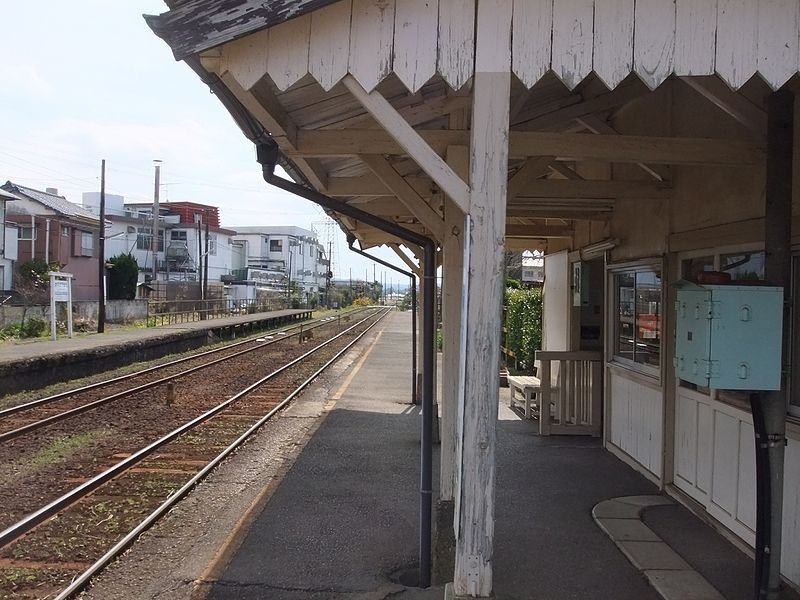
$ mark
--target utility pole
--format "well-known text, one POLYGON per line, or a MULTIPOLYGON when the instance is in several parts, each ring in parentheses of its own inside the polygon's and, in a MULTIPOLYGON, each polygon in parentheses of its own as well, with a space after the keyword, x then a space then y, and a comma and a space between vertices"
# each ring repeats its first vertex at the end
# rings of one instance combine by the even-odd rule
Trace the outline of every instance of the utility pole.
POLYGON ((152 279, 154 283, 157 281, 157 268, 158 240, 159 212, 160 173, 161 161, 157 159, 153 161, 155 165, 154 201, 153 208, 153 215, 152 238, 151 248, 152 254, 152 279))
POLYGON ((326 273, 326 303, 328 308, 330 309, 330 287, 331 279, 333 271, 332 254, 332 241, 329 241, 328 248, 328 259, 329 261, 328 270, 326 273))
POLYGON ((199 289, 199 294, 200 300, 204 300, 203 289, 203 261, 202 238, 202 214, 201 219, 197 223, 197 250, 198 254, 197 273, 197 277, 199 289))
POLYGON ((98 282, 99 286, 98 299, 98 316, 97 333, 104 333, 105 317, 106 288, 105 265, 105 158, 101 162, 100 193, 100 205, 99 209, 100 217, 100 228, 98 240, 98 282))
POLYGON ((205 257, 203 273, 203 297, 206 302, 208 301, 208 279, 209 257, 209 224, 207 219, 205 225, 205 249, 204 253, 205 257))

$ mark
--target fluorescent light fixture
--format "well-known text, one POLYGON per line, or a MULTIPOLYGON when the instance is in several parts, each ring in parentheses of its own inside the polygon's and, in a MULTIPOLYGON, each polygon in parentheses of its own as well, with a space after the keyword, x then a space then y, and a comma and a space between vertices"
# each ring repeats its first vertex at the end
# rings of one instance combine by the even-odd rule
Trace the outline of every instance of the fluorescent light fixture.
POLYGON ((615 238, 610 238, 585 246, 580 249, 580 255, 582 260, 586 260, 599 257, 605 252, 614 248, 619 244, 619 240, 615 238))

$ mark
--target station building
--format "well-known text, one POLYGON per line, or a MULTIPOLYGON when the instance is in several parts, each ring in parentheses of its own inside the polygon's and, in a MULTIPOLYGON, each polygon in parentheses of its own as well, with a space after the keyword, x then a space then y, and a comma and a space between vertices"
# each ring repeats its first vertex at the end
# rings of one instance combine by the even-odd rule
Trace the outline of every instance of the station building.
MULTIPOLYGON (((800 588, 800 351, 793 347, 800 311, 793 291, 800 282, 799 167, 796 93, 800 63, 800 5, 795 2, 696 2, 677 0, 534 2, 522 0, 335 0, 256 2, 183 0, 147 22, 215 93, 258 149, 266 181, 324 205, 361 247, 404 244, 430 280, 441 263, 444 346, 440 430, 442 443, 438 511, 452 511, 455 569, 451 578, 455 595, 489 597, 493 589, 495 452, 503 253, 508 248, 544 250, 544 312, 542 433, 600 435, 607 450, 746 546, 769 532, 771 593, 780 579, 800 588), (746 299, 757 288, 782 286, 786 309, 767 312, 756 333, 727 347, 734 352, 775 348, 767 332, 777 329, 779 351, 769 366, 778 370, 779 390, 715 382, 713 360, 691 375, 679 376, 681 293, 687 283, 729 283, 746 299), (770 510, 758 529, 754 413, 766 418, 763 446, 772 475, 770 510), (271 172, 270 155, 295 179, 287 184, 271 172), (759 392, 752 412, 750 390, 759 392)), ((750 300, 741 300, 738 321, 750 321, 750 300)), ((752 375, 748 362, 737 362, 741 381, 752 375)))

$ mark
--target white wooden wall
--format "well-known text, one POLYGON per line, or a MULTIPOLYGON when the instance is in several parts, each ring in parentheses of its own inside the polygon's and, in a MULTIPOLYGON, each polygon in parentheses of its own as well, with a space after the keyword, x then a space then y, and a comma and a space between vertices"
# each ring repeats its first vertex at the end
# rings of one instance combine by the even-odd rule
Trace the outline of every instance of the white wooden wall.
POLYGON ((621 369, 610 367, 606 370, 608 382, 606 402, 609 403, 608 412, 610 419, 606 424, 606 436, 607 442, 617 447, 657 478, 662 478, 663 462, 662 458, 663 424, 663 394, 660 387, 629 376, 621 369))
MULTIPOLYGON (((683 76, 717 74, 735 90, 757 72, 776 90, 800 68, 800 1, 788 0, 506 0, 513 5, 512 71, 529 88, 551 69, 571 90, 593 71, 612 89, 633 71, 652 89, 673 73, 683 76)), ((350 72, 368 92, 392 72, 414 93, 437 72, 455 89, 461 88, 473 75, 476 0, 342 0, 338 3, 226 44, 224 54, 252 54, 252 60, 243 61, 256 77, 268 72, 279 89, 285 90, 309 72, 327 91, 350 72)))
POLYGON ((784 491, 784 524, 782 538, 783 542, 782 551, 782 574, 797 587, 800 587, 800 432, 798 427, 790 428, 785 458, 784 491))
MULTIPOLYGON (((703 505, 710 515, 752 546, 755 541, 755 455, 751 413, 711 399, 709 396, 678 386, 676 400, 674 485, 703 505)), ((800 586, 800 432, 790 429, 785 461, 783 547, 782 558, 782 574, 796 585, 800 586)))
POLYGON ((675 431, 675 485, 705 506, 709 513, 751 545, 755 542, 755 460, 752 419, 748 412, 711 400, 708 396, 681 387, 677 388, 675 431))
POLYGON ((543 331, 542 350, 561 351, 570 350, 570 327, 569 314, 571 310, 570 267, 567 250, 546 255, 544 259, 543 320, 543 331))

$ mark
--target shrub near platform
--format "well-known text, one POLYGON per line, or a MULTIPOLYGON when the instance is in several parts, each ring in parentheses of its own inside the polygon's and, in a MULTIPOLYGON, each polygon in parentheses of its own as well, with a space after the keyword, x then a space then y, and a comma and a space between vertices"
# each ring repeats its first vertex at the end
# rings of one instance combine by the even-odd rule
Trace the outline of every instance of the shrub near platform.
POLYGON ((518 289, 507 288, 506 293, 506 347, 513 352, 516 360, 515 370, 524 373, 532 373, 534 368, 535 352, 541 348, 542 334, 542 288, 518 289))

